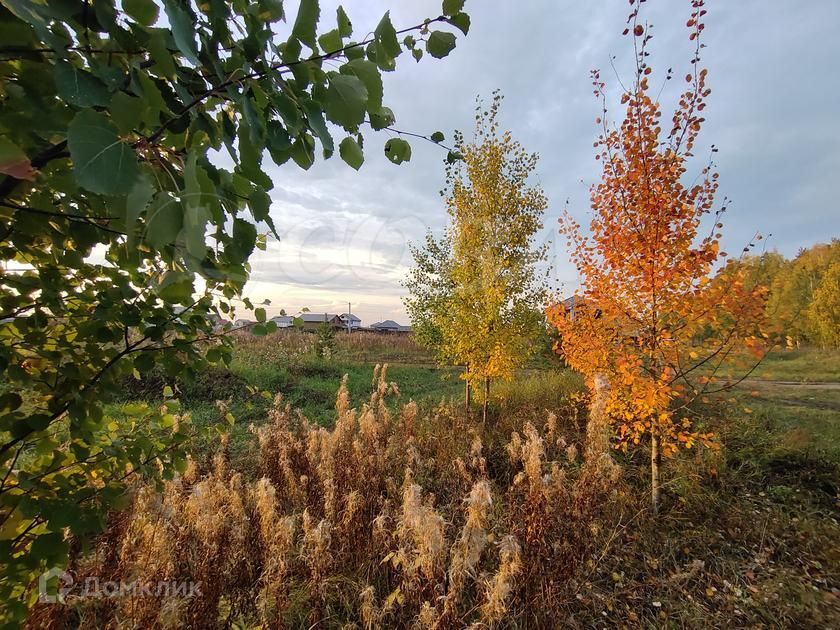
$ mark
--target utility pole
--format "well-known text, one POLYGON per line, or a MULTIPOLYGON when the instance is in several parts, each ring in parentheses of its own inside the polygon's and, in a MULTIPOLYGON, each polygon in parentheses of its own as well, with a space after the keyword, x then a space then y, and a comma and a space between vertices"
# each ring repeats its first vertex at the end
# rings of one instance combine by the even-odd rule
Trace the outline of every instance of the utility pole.
POLYGON ((347 327, 347 331, 349 335, 351 333, 352 325, 352 319, 351 304, 348 300, 347 327))

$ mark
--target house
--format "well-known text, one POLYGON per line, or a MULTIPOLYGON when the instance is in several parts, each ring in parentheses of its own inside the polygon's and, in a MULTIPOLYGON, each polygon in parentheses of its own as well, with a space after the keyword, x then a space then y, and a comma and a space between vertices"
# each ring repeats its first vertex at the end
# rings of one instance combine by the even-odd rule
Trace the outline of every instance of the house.
POLYGON ((375 323, 371 325, 371 329, 375 331, 382 332, 400 332, 402 328, 408 328, 399 325, 399 324, 392 320, 384 320, 384 321, 375 323))
POLYGON ((294 318, 291 316, 282 315, 273 317, 268 321, 274 322, 278 329, 289 328, 293 326, 293 322, 294 318))
POLYGON ((358 317, 350 313, 344 313, 338 316, 341 320, 345 329, 350 331, 358 329, 361 327, 361 319, 358 317))
POLYGON ((326 322, 328 324, 339 329, 346 327, 339 315, 327 313, 303 313, 296 318, 300 320, 302 329, 313 331, 317 329, 326 322))
POLYGON ((251 326, 256 323, 247 319, 236 319, 233 323, 233 330, 251 326))

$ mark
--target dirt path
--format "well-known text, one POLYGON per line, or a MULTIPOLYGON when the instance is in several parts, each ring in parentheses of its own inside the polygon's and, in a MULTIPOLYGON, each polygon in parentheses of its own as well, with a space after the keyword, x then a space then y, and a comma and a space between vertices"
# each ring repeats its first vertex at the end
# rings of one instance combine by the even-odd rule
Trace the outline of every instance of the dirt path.
POLYGON ((808 382, 781 380, 770 380, 753 378, 749 378, 743 380, 739 385, 742 387, 760 388, 769 387, 788 387, 809 390, 840 390, 840 382, 808 382))

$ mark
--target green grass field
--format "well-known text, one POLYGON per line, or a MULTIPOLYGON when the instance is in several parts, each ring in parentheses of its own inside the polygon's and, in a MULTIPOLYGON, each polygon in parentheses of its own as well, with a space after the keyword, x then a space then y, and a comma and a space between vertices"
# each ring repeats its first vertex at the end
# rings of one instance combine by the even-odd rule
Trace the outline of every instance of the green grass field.
MULTIPOLYGON (((777 348, 771 351, 749 375, 750 379, 785 381, 810 382, 827 382, 840 383, 840 350, 824 350, 806 347, 794 349, 777 348)), ((731 378, 738 378, 746 373, 752 365, 749 359, 744 359, 731 366, 725 366, 719 371, 719 375, 731 378)))

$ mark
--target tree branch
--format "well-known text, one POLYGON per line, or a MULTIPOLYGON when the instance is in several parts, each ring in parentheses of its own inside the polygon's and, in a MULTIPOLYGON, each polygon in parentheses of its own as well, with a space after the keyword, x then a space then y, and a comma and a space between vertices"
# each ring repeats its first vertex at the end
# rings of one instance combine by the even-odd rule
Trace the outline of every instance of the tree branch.
MULTIPOLYGON (((165 133, 169 126, 181 117, 189 113, 192 109, 217 92, 250 79, 261 78, 272 72, 291 68, 298 65, 312 62, 316 62, 343 56, 349 50, 364 46, 372 42, 372 37, 363 41, 349 45, 337 50, 303 59, 287 62, 272 64, 265 70, 248 73, 239 78, 226 80, 198 95, 179 112, 162 124, 157 130, 147 137, 147 141, 153 144, 165 133)), ((411 27, 396 31, 397 35, 423 28, 432 23, 448 21, 446 17, 442 15, 411 27)))

